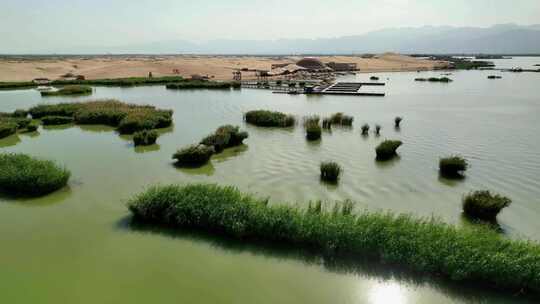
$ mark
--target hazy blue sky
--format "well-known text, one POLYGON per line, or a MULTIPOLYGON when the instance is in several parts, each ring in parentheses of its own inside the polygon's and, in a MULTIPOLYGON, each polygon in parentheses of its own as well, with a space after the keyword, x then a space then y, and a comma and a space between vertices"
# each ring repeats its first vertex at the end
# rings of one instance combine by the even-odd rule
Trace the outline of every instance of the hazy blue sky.
POLYGON ((0 53, 48 49, 58 50, 79 48, 85 46, 113 46, 145 42, 185 39, 195 41, 221 38, 244 39, 309 38, 352 35, 389 27, 419 26, 428 25, 485 26, 499 23, 540 24, 540 0, 329 0, 324 1, 308 0, 202 0, 198 1, 156 0, 0 0, 0 53))

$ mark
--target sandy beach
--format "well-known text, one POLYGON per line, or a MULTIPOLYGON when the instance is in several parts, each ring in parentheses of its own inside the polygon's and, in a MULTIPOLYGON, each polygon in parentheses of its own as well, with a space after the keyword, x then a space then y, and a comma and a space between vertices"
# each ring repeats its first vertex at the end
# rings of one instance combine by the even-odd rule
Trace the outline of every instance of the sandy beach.
MULTIPOLYGON (((155 76, 162 76, 179 75, 187 77, 195 74, 208 76, 217 80, 232 80, 232 70, 243 68, 269 70, 272 64, 287 63, 294 63, 302 57, 288 57, 234 56, 186 55, 164 56, 157 55, 135 56, 104 56, 53 57, 37 58, 32 57, 22 58, 6 58, 0 59, 0 81, 29 81, 33 79, 42 77, 52 79, 58 79, 63 75, 67 73, 82 75, 87 79, 93 79, 147 76, 150 71, 155 76)), ((445 62, 430 61, 392 53, 388 53, 369 58, 363 58, 359 56, 323 56, 318 58, 325 62, 345 62, 356 63, 361 72, 394 71, 427 70, 446 66, 445 62)), ((255 76, 245 72, 243 78, 249 78, 255 76)))

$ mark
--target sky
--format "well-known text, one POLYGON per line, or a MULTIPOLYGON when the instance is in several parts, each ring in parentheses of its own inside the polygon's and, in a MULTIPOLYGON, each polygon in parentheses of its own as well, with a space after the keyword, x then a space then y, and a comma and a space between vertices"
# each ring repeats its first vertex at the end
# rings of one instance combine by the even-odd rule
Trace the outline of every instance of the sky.
POLYGON ((483 27, 504 23, 515 23, 523 25, 540 23, 540 0, 324 0, 201 0, 197 1, 175 0, 0 0, 0 53, 26 53, 44 50, 61 51, 66 50, 77 51, 89 46, 119 46, 142 43, 177 40, 203 41, 217 39, 251 39, 308 38, 335 37, 360 34, 379 29, 395 27, 415 27, 428 25, 473 26, 483 27))

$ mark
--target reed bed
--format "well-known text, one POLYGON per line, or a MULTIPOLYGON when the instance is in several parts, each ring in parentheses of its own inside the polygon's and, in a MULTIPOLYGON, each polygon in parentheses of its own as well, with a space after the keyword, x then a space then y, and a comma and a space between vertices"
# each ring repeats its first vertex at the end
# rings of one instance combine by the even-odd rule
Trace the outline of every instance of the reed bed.
POLYGON ((391 159, 397 155, 396 151, 402 144, 402 142, 398 140, 386 140, 379 144, 376 148, 376 159, 382 161, 391 159))
POLYGON ((174 185, 153 187, 129 200, 127 205, 136 220, 159 225, 165 225, 181 229, 195 229, 240 239, 244 241, 268 241, 315 250, 332 257, 348 256, 360 259, 371 258, 392 265, 399 265, 420 273, 429 273, 464 284, 481 284, 500 289, 525 292, 540 292, 540 245, 529 241, 510 240, 483 226, 459 228, 432 218, 415 218, 409 215, 398 215, 387 212, 376 213, 366 212, 355 214, 350 202, 339 204, 330 212, 317 208, 299 209, 283 204, 268 205, 268 199, 259 199, 249 194, 242 193, 235 188, 212 185, 195 184, 186 186, 174 185))
POLYGON ((0 154, 0 191, 10 195, 33 196, 41 196, 55 191, 65 186, 69 180, 70 172, 65 168, 58 165, 53 161, 34 158, 24 154, 0 154))
POLYGON ((240 88, 240 82, 224 82, 196 80, 191 81, 184 81, 167 84, 166 87, 168 89, 178 90, 187 89, 221 89, 240 88))
POLYGON ((92 94, 93 89, 89 86, 83 85, 68 85, 63 87, 56 91, 43 91, 41 92, 41 96, 62 96, 83 95, 87 95, 92 94))
POLYGON ((176 166, 183 167, 194 167, 201 166, 207 163, 215 152, 214 147, 200 144, 198 145, 191 145, 178 150, 173 156, 176 161, 176 166))
POLYGON ((286 114, 280 112, 276 112, 264 110, 256 110, 245 113, 244 118, 247 123, 263 127, 290 127, 294 125, 296 120, 294 116, 286 114))
POLYGON ((510 198, 497 194, 492 194, 490 191, 482 190, 472 192, 464 196, 462 202, 463 206, 463 210, 465 214, 473 218, 491 221, 495 220, 497 216, 503 208, 509 207, 512 202, 510 198))
POLYGON ((439 162, 439 168, 441 175, 449 177, 462 177, 465 172, 469 166, 467 160, 460 156, 456 155, 448 157, 441 158, 439 162))
POLYGON ((328 182, 332 182, 334 183, 338 181, 342 170, 341 166, 335 162, 322 162, 320 165, 320 176, 321 180, 328 182))
POLYGON ((133 140, 135 146, 144 146, 151 145, 155 144, 158 137, 159 136, 157 131, 153 130, 143 130, 134 133, 133 140))

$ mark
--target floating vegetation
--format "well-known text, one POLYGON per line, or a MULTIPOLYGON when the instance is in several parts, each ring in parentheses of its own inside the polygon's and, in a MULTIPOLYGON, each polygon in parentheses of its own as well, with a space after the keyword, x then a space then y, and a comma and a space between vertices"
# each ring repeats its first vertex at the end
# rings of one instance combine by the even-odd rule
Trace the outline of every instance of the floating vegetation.
POLYGON ((370 79, 370 80, 377 81, 379 80, 379 77, 375 76, 371 76, 370 79))
POLYGON ((73 117, 61 116, 46 116, 41 118, 42 123, 46 126, 53 125, 61 125, 73 123, 74 120, 73 117))
POLYGON ((490 75, 486 78, 491 79, 500 79, 503 77, 501 76, 494 75, 490 75))
POLYGON ((67 85, 60 89, 55 91, 41 91, 41 96, 61 96, 82 95, 87 95, 92 94, 92 89, 90 86, 82 85, 67 85))
POLYGON ((420 81, 437 82, 442 82, 446 83, 454 81, 453 80, 447 77, 440 77, 442 78, 435 77, 431 77, 429 78, 415 78, 415 81, 420 81))
POLYGON ((469 167, 467 160, 460 156, 454 156, 446 157, 440 159, 439 164, 439 168, 441 175, 448 177, 462 177, 464 172, 469 167))
POLYGON ((134 145, 137 146, 144 146, 151 145, 155 144, 157 139, 159 135, 158 135, 157 131, 153 130, 143 130, 141 131, 135 132, 133 137, 134 145))
POLYGON ((197 145, 191 145, 177 151, 173 156, 176 161, 176 165, 182 167, 191 167, 202 166, 208 162, 215 151, 213 147, 201 144, 197 145))
POLYGON ((345 257, 360 259, 370 258, 390 265, 396 264, 417 272, 435 274, 450 280, 467 284, 478 282, 501 289, 524 292, 540 292, 540 247, 536 242, 506 239, 483 225, 471 227, 457 227, 433 218, 415 218, 409 215, 397 215, 387 212, 353 214, 352 202, 339 203, 331 212, 324 211, 322 206, 309 208, 305 211, 283 204, 268 205, 268 199, 259 199, 251 195, 242 193, 234 187, 195 184, 183 186, 175 185, 153 187, 129 200, 127 205, 135 220, 158 225, 165 225, 181 229, 195 229, 236 238, 246 241, 263 241, 281 243, 317 251, 334 258, 345 257))
POLYGON ((513 202, 509 198, 502 196, 498 194, 493 194, 489 191, 474 191, 464 196, 462 202, 463 206, 463 210, 465 214, 473 218, 485 220, 495 220, 497 216, 503 208, 507 207, 513 202))
POLYGON ((247 139, 249 135, 244 131, 240 131, 238 126, 229 125, 225 125, 220 127, 212 134, 204 138, 200 143, 201 144, 214 147, 215 152, 218 153, 222 151, 226 148, 237 146, 243 144, 243 140, 247 139))
POLYGON ((370 128, 371 127, 367 124, 363 124, 361 128, 362 135, 367 136, 370 128))
POLYGON ((400 123, 402 122, 403 118, 399 116, 396 116, 394 120, 395 128, 400 128, 400 123))
POLYGON ((177 90, 186 89, 223 89, 238 88, 242 85, 238 82, 221 82, 213 81, 195 80, 190 81, 184 81, 173 83, 167 84, 166 87, 168 89, 173 89, 177 90))
POLYGON ((0 154, 0 191, 9 195, 38 196, 47 194, 57 190, 65 186, 69 180, 70 172, 66 169, 57 165, 53 161, 34 158, 24 154, 0 154))
POLYGON ((397 155, 396 151, 402 144, 402 142, 398 140, 386 140, 379 144, 376 148, 376 159, 378 160, 382 160, 382 161, 391 159, 397 155))
POLYGON ((335 162, 322 162, 320 165, 320 176, 321 180, 328 182, 337 182, 341 173, 342 170, 340 165, 335 162))
POLYGON ((245 113, 244 118, 246 122, 257 126, 266 127, 292 127, 295 123, 295 117, 291 115, 286 114, 279 112, 275 112, 264 110, 256 110, 245 113))
POLYGON ((80 124, 102 124, 116 127, 119 132, 123 134, 132 134, 137 131, 148 130, 169 127, 172 123, 172 111, 156 109, 154 106, 129 104, 114 100, 100 100, 80 103, 62 103, 50 105, 44 104, 33 107, 29 111, 33 118, 41 118, 45 116, 57 116, 72 117, 75 123, 80 124))

